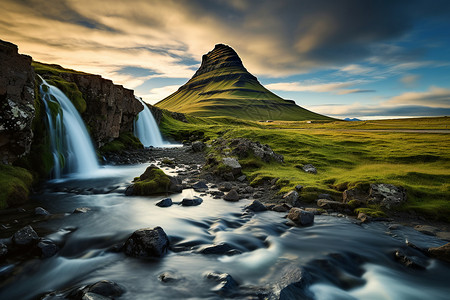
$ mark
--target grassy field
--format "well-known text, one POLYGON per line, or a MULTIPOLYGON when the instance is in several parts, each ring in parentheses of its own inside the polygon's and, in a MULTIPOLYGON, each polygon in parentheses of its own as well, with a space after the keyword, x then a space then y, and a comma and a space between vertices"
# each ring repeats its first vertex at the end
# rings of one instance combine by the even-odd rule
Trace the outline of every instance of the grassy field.
POLYGON ((305 187, 302 195, 305 201, 315 201, 318 193, 328 193, 339 199, 343 190, 357 186, 366 186, 371 183, 389 183, 403 186, 407 189, 408 201, 400 210, 413 210, 430 218, 450 221, 450 134, 444 130, 450 127, 450 118, 433 118, 356 122, 332 122, 322 123, 288 122, 261 123, 228 118, 206 118, 188 117, 188 124, 165 117, 161 125, 162 131, 180 140, 184 139, 192 133, 212 139, 219 137, 229 139, 242 137, 267 144, 276 152, 285 156, 285 164, 256 162, 253 157, 239 161, 244 167, 244 172, 254 183, 269 178, 280 178, 281 193, 291 190, 299 183, 305 187), (312 163, 318 170, 318 175, 308 174, 301 170, 302 165, 312 163), (415 132, 398 132, 399 129, 411 129, 415 132), (442 133, 428 132, 435 129, 444 129, 442 133), (386 130, 380 132, 372 129, 386 130))

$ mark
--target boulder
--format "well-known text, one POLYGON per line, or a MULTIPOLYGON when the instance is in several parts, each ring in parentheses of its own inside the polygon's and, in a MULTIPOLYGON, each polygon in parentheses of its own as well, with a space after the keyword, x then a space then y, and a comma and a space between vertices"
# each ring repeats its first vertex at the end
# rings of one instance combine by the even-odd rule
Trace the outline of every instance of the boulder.
POLYGON ((53 241, 49 240, 44 240, 43 238, 37 245, 37 246, 40 250, 42 259, 43 258, 48 258, 54 255, 58 252, 59 248, 53 241))
POLYGON ((239 196, 236 190, 234 189, 231 190, 226 194, 225 195, 223 198, 224 200, 232 202, 235 202, 239 200, 239 196))
POLYGON ((195 152, 199 152, 203 151, 206 147, 206 144, 200 141, 196 141, 192 143, 191 148, 192 146, 192 151, 195 152))
POLYGON ((311 276, 302 268, 294 264, 291 264, 284 267, 281 272, 281 278, 275 283, 274 290, 275 295, 277 299, 281 299, 286 300, 295 299, 310 300, 315 299, 311 293, 308 288, 310 284, 311 280, 311 276))
POLYGON ((321 199, 317 200, 317 206, 324 209, 331 209, 337 211, 342 211, 348 208, 348 204, 342 203, 342 202, 325 199, 321 199))
POLYGON ((288 203, 291 204, 293 204, 298 200, 299 196, 298 192, 293 190, 283 195, 283 199, 288 203))
POLYGON ((170 207, 173 203, 171 198, 165 198, 161 200, 156 203, 155 205, 161 207, 170 207))
POLYGON ((314 214, 311 212, 306 211, 299 208, 293 207, 295 208, 291 208, 288 214, 287 218, 292 221, 297 225, 304 226, 312 225, 314 221, 314 214))
POLYGON ((218 187, 219 191, 226 192, 230 191, 233 187, 233 185, 229 182, 225 182, 223 183, 218 187))
POLYGON ((28 225, 24 227, 18 231, 14 234, 12 239, 14 243, 15 244, 19 246, 30 246, 35 244, 39 241, 39 237, 32 227, 28 225))
POLYGON ((172 272, 168 271, 167 271, 158 275, 158 278, 161 282, 166 283, 175 282, 180 280, 181 278, 176 274, 172 272))
POLYGON ((206 278, 213 281, 219 283, 211 290, 222 296, 229 297, 238 292, 239 286, 239 285, 232 277, 232 276, 226 273, 222 273, 210 272, 205 275, 206 278))
POLYGON ((428 251, 429 255, 434 258, 445 261, 449 263, 450 263, 450 243, 448 243, 439 247, 429 248, 428 251))
POLYGON ((169 176, 170 183, 169 188, 169 192, 176 193, 181 193, 183 189, 182 180, 176 177, 169 176))
POLYGON ((305 173, 317 174, 317 169, 311 164, 307 164, 302 167, 303 171, 307 172, 305 173))
POLYGON ((140 177, 134 181, 132 191, 132 195, 137 195, 142 196, 151 195, 155 194, 168 192, 171 185, 176 185, 176 181, 171 181, 170 177, 164 173, 165 172, 154 165, 150 165, 140 177))
POLYGON ((253 202, 247 206, 246 205, 245 209, 255 212, 260 212, 265 211, 267 210, 266 206, 257 200, 253 200, 253 202))
POLYGON ((35 215, 40 216, 46 216, 51 214, 48 211, 41 207, 36 207, 34 213, 35 215))
POLYGON ((200 205, 203 201, 203 199, 198 197, 193 197, 195 198, 183 198, 181 202, 181 205, 184 206, 196 206, 200 205))
POLYGON ((402 186, 396 186, 389 184, 371 184, 370 189, 368 201, 369 204, 376 204, 389 209, 393 207, 399 206, 403 204, 407 200, 406 191, 402 186))
POLYGON ((120 286, 116 283, 112 281, 107 280, 103 280, 95 283, 87 287, 86 290, 87 292, 92 293, 106 297, 110 299, 117 297, 120 297, 125 291, 125 289, 120 286))
POLYGON ((73 212, 73 214, 77 214, 86 213, 91 210, 90 208, 86 207, 78 207, 80 208, 76 208, 73 212))
POLYGON ((142 258, 146 258, 161 257, 168 251, 170 243, 168 238, 164 230, 160 227, 153 228, 148 228, 140 229, 136 231, 129 237, 125 243, 124 248, 124 252, 128 255, 133 257, 142 258))
POLYGON ((191 187, 197 192, 204 192, 208 190, 208 187, 205 181, 202 180, 197 182, 191 187))
POLYGON ((274 206, 272 209, 272 211, 279 212, 287 212, 293 207, 288 204, 284 203, 283 204, 279 204, 274 206))
POLYGON ((244 182, 246 179, 247 178, 246 175, 242 175, 237 178, 235 179, 240 182, 244 182))
POLYGON ((270 162, 272 160, 277 161, 275 162, 283 163, 284 159, 283 155, 278 154, 273 151, 268 144, 263 145, 258 142, 254 142, 248 139, 242 138, 236 139, 231 140, 230 145, 233 149, 231 154, 236 155, 240 158, 248 157, 251 153, 255 156, 266 162, 270 162))
POLYGON ((226 243, 221 243, 216 245, 206 246, 204 247, 199 250, 199 253, 207 255, 211 254, 218 255, 231 255, 240 254, 241 252, 240 250, 236 249, 228 244, 226 243))
POLYGON ((412 255, 403 250, 399 249, 395 251, 394 256, 395 260, 396 260, 408 268, 425 270, 427 266, 427 263, 425 259, 417 256, 418 255, 412 255))
POLYGON ((242 168, 240 164, 236 158, 226 157, 222 159, 222 162, 225 166, 230 168, 233 175, 239 175, 241 172, 242 168))
POLYGON ((427 225, 417 225, 413 228, 416 230, 427 235, 434 236, 436 236, 436 234, 439 230, 438 228, 433 226, 427 225))
POLYGON ((366 202, 368 197, 367 193, 358 188, 352 188, 354 189, 349 189, 344 191, 342 197, 343 195, 343 202, 346 203, 351 202, 349 201, 355 200, 363 202, 366 202))
POLYGON ((6 256, 8 252, 8 249, 6 244, 2 243, 0 243, 0 260, 6 256))

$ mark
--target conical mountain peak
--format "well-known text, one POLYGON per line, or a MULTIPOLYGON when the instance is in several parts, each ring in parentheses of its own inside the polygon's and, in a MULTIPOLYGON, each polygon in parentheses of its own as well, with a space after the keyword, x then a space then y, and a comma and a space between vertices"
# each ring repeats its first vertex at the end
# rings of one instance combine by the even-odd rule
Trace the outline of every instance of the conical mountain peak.
POLYGON ((216 70, 222 68, 230 67, 234 67, 241 68, 243 72, 247 72, 240 58, 233 48, 227 45, 221 44, 216 44, 214 49, 206 54, 202 58, 202 62, 200 67, 195 74, 194 77, 198 76, 202 74, 216 70))
POLYGON ((271 92, 261 85, 257 78, 247 71, 237 53, 229 46, 222 44, 216 44, 214 49, 203 56, 201 66, 190 80, 175 92, 155 105, 161 108, 176 112, 187 113, 198 116, 208 117, 213 116, 228 116, 251 120, 324 120, 329 118, 309 111, 297 105, 291 100, 285 100, 271 92))

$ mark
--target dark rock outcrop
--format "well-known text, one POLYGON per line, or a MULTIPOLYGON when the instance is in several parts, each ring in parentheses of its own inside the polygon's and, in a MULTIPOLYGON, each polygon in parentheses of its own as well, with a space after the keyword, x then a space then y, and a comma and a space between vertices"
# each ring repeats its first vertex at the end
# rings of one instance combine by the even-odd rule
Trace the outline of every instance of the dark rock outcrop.
POLYGON ((389 184, 371 184, 370 189, 368 201, 369 204, 377 204, 388 209, 398 206, 402 204, 407 201, 406 190, 401 186, 396 186, 389 184))
POLYGON ((181 202, 181 205, 184 206, 196 206, 200 205, 203 201, 203 199, 198 197, 193 197, 195 198, 183 198, 181 202))
POLYGON ((24 227, 18 231, 13 235, 13 239, 12 239, 15 245, 23 247, 31 246, 35 244, 39 241, 39 237, 32 227, 28 225, 24 227))
POLYGON ((255 212, 262 212, 267 210, 267 207, 259 201, 258 200, 254 200, 252 203, 245 207, 245 209, 255 212))
POLYGON ((168 251, 169 247, 169 240, 164 230, 160 227, 153 228, 148 228, 140 229, 136 231, 129 237, 125 243, 124 248, 124 252, 128 255, 133 257, 142 258, 147 258, 162 257, 168 251))
POLYGON ((287 218, 293 222, 297 225, 304 226, 312 225, 314 222, 314 214, 311 212, 303 210, 299 208, 293 207, 295 208, 291 208, 288 214, 287 218))
POLYGON ((429 247, 428 252, 430 256, 447 262, 450 263, 450 243, 448 243, 439 247, 430 248, 429 247))
POLYGON ((239 288, 239 284, 232 278, 232 276, 226 273, 221 273, 211 272, 207 274, 206 273, 205 277, 210 280, 212 280, 218 283, 212 290, 213 291, 222 296, 229 297, 233 296, 232 295, 237 293, 239 288))
POLYGON ((275 285, 274 289, 274 293, 277 298, 286 300, 291 299, 300 299, 309 300, 314 299, 311 293, 308 289, 311 281, 311 276, 302 268, 292 264, 284 267, 281 273, 281 278, 275 285))
POLYGON ((105 79, 98 75, 75 73, 61 73, 61 77, 65 80, 76 84, 86 102, 86 111, 81 115, 88 127, 95 129, 91 132, 93 141, 98 148, 118 137, 120 133, 132 132, 134 120, 138 113, 143 110, 143 106, 135 97, 133 90, 127 89, 120 85, 115 85, 111 80, 105 79))
POLYGON ((0 69, 0 158, 2 163, 6 164, 10 164, 19 158, 29 153, 33 136, 32 127, 31 127, 35 111, 34 105, 35 91, 34 81, 35 77, 33 69, 31 65, 32 58, 25 55, 18 54, 18 47, 11 43, 0 40, 0 60, 1 64, 0 69))
POLYGON ((223 197, 224 200, 232 202, 235 202, 239 200, 239 195, 235 189, 230 190, 227 194, 223 197))
POLYGON ((235 139, 231 140, 230 147, 233 148, 232 153, 240 158, 244 158, 251 154, 253 154, 257 157, 261 159, 262 161, 269 162, 273 160, 280 163, 284 163, 284 159, 283 155, 276 153, 271 149, 269 145, 266 144, 264 145, 258 142, 254 142, 248 139, 241 138, 239 139, 235 139))
POLYGON ((173 203, 171 198, 165 198, 161 200, 156 203, 155 205, 161 207, 170 207, 173 203))

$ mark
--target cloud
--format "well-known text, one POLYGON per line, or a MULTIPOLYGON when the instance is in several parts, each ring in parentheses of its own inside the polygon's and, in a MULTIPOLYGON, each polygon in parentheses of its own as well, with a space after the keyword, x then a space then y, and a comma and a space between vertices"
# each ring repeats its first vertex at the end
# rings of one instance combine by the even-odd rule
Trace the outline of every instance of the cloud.
POLYGON ((427 92, 408 92, 371 105, 363 104, 358 102, 344 105, 316 105, 305 107, 312 110, 312 111, 331 116, 341 118, 350 116, 359 118, 370 117, 394 116, 398 117, 403 116, 439 116, 450 115, 450 89, 446 89, 437 87, 431 87, 427 92))
POLYGON ((420 77, 419 75, 406 75, 402 77, 401 76, 400 80, 402 83, 408 86, 410 86, 417 82, 420 77))
POLYGON ((178 85, 168 85, 170 86, 165 86, 158 88, 154 88, 149 91, 149 94, 143 95, 142 98, 144 101, 150 104, 154 104, 168 96, 177 91, 180 86, 178 85))
POLYGON ((370 73, 375 70, 375 68, 366 66, 363 66, 355 64, 350 64, 352 65, 347 65, 339 70, 353 75, 357 75, 366 74, 370 73))
MULTIPOLYGON (((394 54, 396 63, 411 63, 422 56, 421 50, 387 46, 381 52, 379 45, 403 37, 412 30, 417 23, 430 17, 441 16, 445 26, 450 6, 449 1, 381 1, 374 5, 367 1, 353 0, 340 1, 330 0, 306 1, 289 0, 279 1, 209 1, 195 0, 185 1, 153 0, 108 1, 107 5, 102 1, 80 0, 2 0, 2 17, 9 22, 0 22, 0 34, 3 38, 19 45, 22 53, 30 54, 36 59, 87 71, 107 69, 112 79, 116 79, 112 68, 118 70, 127 66, 150 69, 164 77, 191 77, 202 54, 212 49, 215 43, 226 43, 237 50, 249 71, 258 75, 277 77, 303 73, 315 68, 344 65, 360 59, 375 57, 382 61, 380 53, 394 54)), ((343 71, 355 74, 367 71, 362 66, 350 65, 343 71)))
POLYGON ((290 92, 313 92, 322 93, 327 92, 339 95, 343 95, 347 94, 358 93, 374 92, 374 90, 352 89, 346 89, 357 84, 362 82, 360 81, 351 81, 349 82, 343 82, 321 83, 316 83, 312 84, 310 83, 290 82, 286 82, 274 83, 265 85, 266 88, 270 90, 290 92))
POLYGON ((428 91, 424 92, 408 92, 394 97, 390 99, 383 104, 387 105, 420 105, 430 107, 446 108, 450 108, 450 89, 443 88, 437 87, 431 87, 428 91))

